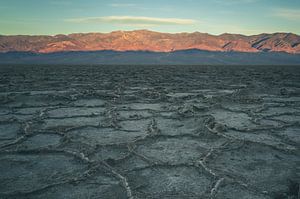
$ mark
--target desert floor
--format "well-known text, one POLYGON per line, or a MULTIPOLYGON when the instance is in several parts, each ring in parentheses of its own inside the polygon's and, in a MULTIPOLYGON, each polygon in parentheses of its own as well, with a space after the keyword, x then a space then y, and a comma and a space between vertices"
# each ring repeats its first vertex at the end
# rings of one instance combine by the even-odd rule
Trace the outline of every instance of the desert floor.
POLYGON ((1 66, 0 71, 0 198, 83 198, 117 198, 170 198, 174 199, 197 198, 241 198, 248 199, 287 198, 294 199, 299 198, 300 166, 300 67, 231 66, 65 66, 1 66))

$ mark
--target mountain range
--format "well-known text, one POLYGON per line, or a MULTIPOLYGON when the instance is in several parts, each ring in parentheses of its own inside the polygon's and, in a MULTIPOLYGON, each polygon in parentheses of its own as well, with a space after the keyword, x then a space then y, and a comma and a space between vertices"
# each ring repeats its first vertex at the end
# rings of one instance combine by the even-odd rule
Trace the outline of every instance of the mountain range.
POLYGON ((101 51, 105 50, 120 51, 140 51, 163 52, 170 52, 182 50, 195 49, 207 51, 222 52, 283 52, 295 54, 300 54, 300 36, 292 33, 285 33, 263 34, 248 36, 237 34, 230 34, 212 35, 205 33, 196 32, 192 33, 178 33, 174 34, 168 33, 163 33, 146 30, 137 30, 133 31, 116 31, 109 33, 79 33, 66 35, 44 36, 36 36, 20 35, 10 36, 0 35, 0 52, 23 52, 46 53, 73 51, 101 51))
POLYGON ((248 36, 237 34, 222 34, 217 36, 199 32, 189 33, 177 33, 175 34, 155 32, 147 30, 137 30, 135 31, 117 31, 109 33, 79 33, 66 35, 44 36, 14 35, 16 36, 0 36, 0 64, 34 64, 38 65, 43 64, 47 65, 50 64, 83 64, 81 65, 91 64, 95 65, 102 64, 153 64, 157 65, 166 64, 195 65, 284 65, 300 65, 300 36, 295 34, 288 33, 261 34, 252 36, 248 36))

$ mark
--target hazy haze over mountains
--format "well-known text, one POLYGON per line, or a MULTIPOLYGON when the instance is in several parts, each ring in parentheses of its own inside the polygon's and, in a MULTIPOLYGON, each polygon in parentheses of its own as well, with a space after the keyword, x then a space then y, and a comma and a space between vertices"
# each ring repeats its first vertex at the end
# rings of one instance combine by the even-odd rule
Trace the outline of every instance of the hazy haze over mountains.
POLYGON ((235 34, 209 35, 211 34, 197 32, 191 33, 179 33, 175 34, 154 32, 147 30, 137 30, 135 31, 116 31, 109 33, 79 33, 66 35, 44 36, 30 36, 24 35, 8 36, 0 35, 0 52, 10 52, 15 51, 41 53, 48 53, 66 51, 97 51, 102 50, 125 51, 142 51, 165 52, 169 52, 181 50, 195 49, 209 51, 232 52, 283 52, 295 54, 300 53, 300 36, 295 34, 289 33, 262 34, 250 36, 235 34))

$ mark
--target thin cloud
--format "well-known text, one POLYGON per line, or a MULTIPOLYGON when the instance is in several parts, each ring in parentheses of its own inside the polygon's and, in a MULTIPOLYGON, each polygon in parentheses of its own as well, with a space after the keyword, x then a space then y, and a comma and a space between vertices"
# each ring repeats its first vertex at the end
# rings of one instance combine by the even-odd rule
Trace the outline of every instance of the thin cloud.
POLYGON ((300 20, 300 9, 286 9, 280 8, 282 9, 277 9, 276 8, 275 13, 274 15, 278 17, 284 18, 284 19, 296 21, 296 20, 300 20))
POLYGON ((194 24, 198 21, 190 19, 170 18, 158 18, 148 17, 138 16, 140 17, 132 16, 105 16, 103 17, 95 17, 79 18, 69 19, 65 20, 68 22, 81 23, 111 23, 115 24, 136 25, 189 25, 194 24))
POLYGON ((127 3, 128 4, 116 3, 111 3, 113 4, 109 4, 109 6, 114 7, 135 7, 136 5, 137 4, 133 4, 127 3))
POLYGON ((226 5, 241 4, 249 4, 258 2, 260 0, 225 0, 227 1, 221 0, 213 0, 217 3, 218 3, 226 5))

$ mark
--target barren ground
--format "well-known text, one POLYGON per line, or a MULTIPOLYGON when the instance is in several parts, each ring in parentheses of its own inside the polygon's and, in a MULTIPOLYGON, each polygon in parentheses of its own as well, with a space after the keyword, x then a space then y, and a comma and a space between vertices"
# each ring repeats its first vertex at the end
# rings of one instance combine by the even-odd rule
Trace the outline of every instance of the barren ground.
POLYGON ((168 198, 173 199, 200 198, 279 199, 284 198, 299 199, 300 162, 300 67, 237 67, 157 66, 55 67, 18 67, 0 67, 0 198, 83 198, 121 199, 126 198, 168 198))

